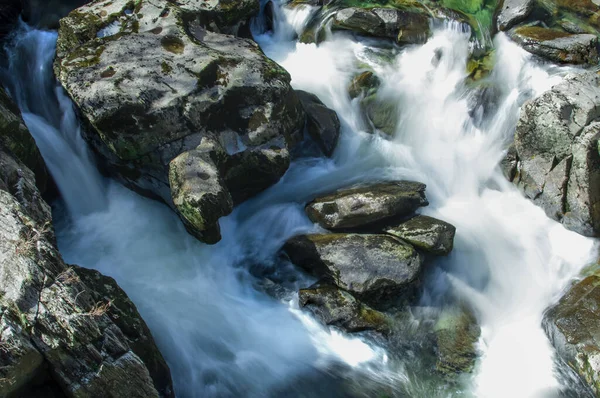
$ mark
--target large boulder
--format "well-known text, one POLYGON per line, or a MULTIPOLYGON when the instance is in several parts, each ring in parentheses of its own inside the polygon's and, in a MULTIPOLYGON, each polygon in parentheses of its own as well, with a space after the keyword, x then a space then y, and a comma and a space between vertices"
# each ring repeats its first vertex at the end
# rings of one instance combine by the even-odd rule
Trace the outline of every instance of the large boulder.
POLYGON ((503 0, 500 10, 497 17, 497 26, 498 30, 503 31, 510 29, 515 25, 525 20, 533 10, 535 2, 534 0, 503 0))
POLYGON ((420 250, 437 255, 447 255, 452 251, 456 229, 455 227, 448 223, 431 217, 419 215, 401 223, 388 227, 385 232, 406 241, 420 250))
POLYGON ((587 65, 595 65, 599 63, 598 48, 598 39, 596 35, 590 34, 574 34, 559 30, 535 26, 525 26, 512 29, 509 33, 510 37, 522 46, 528 52, 558 63, 582 64, 587 65))
MULTIPOLYGON (((0 140, 0 396, 46 396, 50 393, 74 397, 122 396, 143 397, 172 397, 173 393, 170 372, 140 315, 121 289, 111 280, 96 273, 98 282, 80 277, 75 268, 64 263, 56 247, 49 206, 43 201, 35 183, 35 174, 0 140), (95 294, 104 289, 106 294, 95 294)), ((29 145, 25 141, 18 148, 29 145)))
POLYGON ((324 285, 299 290, 299 300, 300 306, 309 311, 323 323, 329 326, 336 326, 347 332, 358 332, 368 330, 375 330, 384 333, 389 330, 389 320, 386 315, 369 307, 355 298, 350 293, 331 285, 324 285))
MULTIPOLYGON (((181 161, 173 161, 183 153, 196 150, 207 139, 220 155, 213 166, 216 180, 205 189, 212 191, 215 183, 225 187, 221 198, 231 197, 236 204, 260 192, 279 180, 289 166, 291 148, 302 139, 304 112, 295 92, 291 88, 289 74, 263 54, 257 44, 249 40, 206 30, 206 16, 239 12, 237 1, 186 2, 117 0, 110 2, 96 1, 74 11, 61 21, 57 46, 56 75, 79 109, 86 126, 86 137, 101 156, 109 171, 126 184, 143 193, 160 198, 176 210, 194 235, 211 243, 219 239, 217 219, 230 211, 229 202, 214 206, 211 201, 193 199, 198 195, 181 195, 178 188, 173 196, 172 184, 203 190, 198 184, 206 172, 202 162, 195 175, 192 164, 182 173, 181 161), (216 6, 207 14, 207 6, 216 6), (170 166, 178 169, 170 174, 170 166)), ((244 0, 243 5, 253 6, 254 2, 244 0)), ((193 154, 186 159, 198 158, 193 154)))
POLYGON ((349 30, 360 34, 391 39, 399 43, 413 44, 425 42, 429 34, 429 19, 426 13, 415 10, 403 10, 391 8, 365 8, 351 7, 339 10, 334 14, 332 26, 334 29, 349 30))
POLYGON ((585 383, 592 389, 596 396, 600 396, 600 273, 596 272, 573 285, 554 307, 548 310, 544 316, 543 327, 561 359, 577 373, 581 379, 585 383))
POLYGON ((323 153, 327 156, 331 156, 336 147, 340 132, 340 122, 336 112, 326 107, 316 95, 300 90, 296 90, 297 94, 302 105, 307 115, 306 128, 312 139, 316 142, 323 153))
POLYGON ((411 245, 387 235, 365 234, 313 234, 293 237, 285 243, 284 249, 293 263, 347 291, 366 303, 378 308, 387 306, 395 299, 408 296, 417 284, 422 268, 422 257, 411 245))
POLYGON ((423 183, 408 181, 394 181, 367 184, 339 190, 332 194, 317 198, 306 206, 306 211, 311 221, 318 223, 324 228, 332 230, 342 230, 363 227, 392 218, 410 216, 418 207, 429 205, 424 192, 426 187, 423 183))
POLYGON ((567 76, 564 81, 523 106, 516 129, 514 142, 516 151, 517 171, 512 181, 523 191, 525 195, 543 208, 548 216, 563 223, 567 228, 588 236, 596 236, 600 230, 600 156, 598 152, 598 140, 600 132, 600 123, 596 121, 600 116, 600 76, 594 71, 567 76))

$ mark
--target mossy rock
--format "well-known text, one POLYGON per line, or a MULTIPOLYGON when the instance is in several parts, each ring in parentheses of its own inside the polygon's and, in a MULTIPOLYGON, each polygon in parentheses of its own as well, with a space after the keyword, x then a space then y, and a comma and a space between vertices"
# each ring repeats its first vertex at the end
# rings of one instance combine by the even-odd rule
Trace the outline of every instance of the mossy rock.
POLYGON ((438 360, 436 366, 437 371, 446 376, 453 376, 457 374, 470 372, 473 370, 477 356, 477 352, 476 345, 481 333, 480 327, 478 326, 476 318, 470 310, 464 307, 452 307, 443 311, 440 316, 434 328, 436 338, 438 354, 438 360))

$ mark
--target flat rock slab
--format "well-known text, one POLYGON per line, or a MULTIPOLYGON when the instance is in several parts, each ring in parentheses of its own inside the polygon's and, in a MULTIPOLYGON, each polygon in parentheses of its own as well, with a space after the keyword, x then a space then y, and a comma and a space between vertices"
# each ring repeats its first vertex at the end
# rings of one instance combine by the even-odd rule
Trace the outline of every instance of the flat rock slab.
POLYGON ((572 34, 562 31, 532 26, 514 28, 509 32, 509 36, 523 47, 528 52, 558 63, 564 63, 590 65, 595 65, 599 63, 598 50, 598 40, 597 36, 590 34, 572 34))
POLYGON ((409 181, 398 181, 396 182, 382 182, 343 189, 329 195, 317 198, 306 206, 306 211, 309 218, 323 227, 332 230, 342 230, 362 227, 394 217, 403 217, 411 215, 417 209, 422 206, 427 206, 428 202, 425 195, 425 184, 409 181))
POLYGON ((355 7, 341 9, 335 13, 333 20, 333 28, 353 31, 360 34, 372 36, 392 39, 400 43, 412 44, 425 42, 429 34, 429 19, 427 14, 418 10, 412 11, 389 8, 372 8, 368 9, 355 7))
POLYGON ((340 288, 346 290, 372 306, 385 306, 389 300, 397 298, 408 292, 417 284, 422 267, 422 258, 412 246, 388 235, 364 234, 313 234, 294 237, 287 241, 284 247, 292 262, 319 277, 327 279, 340 288))
POLYGON ((447 255, 452 251, 456 229, 455 227, 448 223, 431 217, 420 215, 398 225, 392 226, 386 229, 386 233, 402 239, 410 243, 418 249, 437 255, 447 255))

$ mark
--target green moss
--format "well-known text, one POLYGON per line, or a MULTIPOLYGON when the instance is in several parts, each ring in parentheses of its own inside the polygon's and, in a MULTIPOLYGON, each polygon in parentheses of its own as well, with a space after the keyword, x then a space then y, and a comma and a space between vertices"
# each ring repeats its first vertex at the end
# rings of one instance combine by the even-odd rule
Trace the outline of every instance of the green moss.
POLYGON ((184 42, 179 37, 172 35, 165 35, 161 40, 161 44, 164 49, 169 52, 176 54, 181 54, 184 52, 185 46, 184 42))
POLYGON ((527 26, 523 27, 520 27, 515 30, 515 33, 523 37, 532 39, 538 41, 543 41, 552 40, 565 37, 571 36, 571 34, 561 31, 534 26, 527 26))
POLYGON ((171 73, 173 69, 166 61, 164 61, 161 63, 161 67, 162 73, 167 75, 171 73))
POLYGON ((105 48, 100 40, 96 40, 90 45, 81 47, 70 53, 64 62, 66 66, 80 68, 86 68, 91 67, 96 65, 100 62, 100 58, 105 48))

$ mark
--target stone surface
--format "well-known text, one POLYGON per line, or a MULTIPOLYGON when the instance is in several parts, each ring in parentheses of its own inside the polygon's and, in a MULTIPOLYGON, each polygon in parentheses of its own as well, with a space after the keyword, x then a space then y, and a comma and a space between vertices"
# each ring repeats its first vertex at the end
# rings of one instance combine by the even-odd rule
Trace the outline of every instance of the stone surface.
POLYGON ((376 89, 380 84, 379 78, 370 71, 366 71, 361 73, 353 78, 349 86, 348 92, 351 98, 355 98, 365 94, 369 92, 369 90, 376 89))
POLYGON ((598 152, 598 135, 600 131, 600 123, 594 121, 600 117, 600 76, 595 72, 585 72, 580 74, 568 76, 565 80, 537 98, 523 106, 515 134, 515 145, 518 169, 513 181, 523 191, 525 195, 543 208, 550 217, 563 223, 567 228, 588 236, 595 236, 600 230, 600 156, 598 152))
POLYGON ((429 34, 429 19, 427 15, 419 11, 400 10, 391 8, 364 8, 353 7, 341 9, 334 14, 332 28, 338 29, 348 30, 365 35, 387 38, 397 41, 399 43, 407 43, 412 44, 425 42, 429 34))
POLYGON ((326 107, 319 99, 316 95, 304 91, 296 90, 298 97, 307 115, 306 129, 311 137, 318 145, 322 152, 327 156, 331 156, 337 144, 340 132, 340 122, 336 112, 326 107))
POLYGON ((349 293, 334 286, 328 285, 299 290, 299 296, 300 306, 309 311, 317 318, 326 325, 338 327, 347 332, 358 332, 368 330, 374 330, 386 333, 389 328, 387 316, 380 312, 375 310, 360 302, 349 293))
POLYGON ((394 225, 386 229, 385 232, 406 241, 418 249, 437 255, 448 255, 452 250, 456 228, 450 224, 434 218, 426 216, 419 215, 398 225, 394 225))
POLYGON ((30 169, 34 171, 36 185, 41 192, 45 191, 48 178, 46 167, 42 157, 22 118, 20 110, 12 101, 2 87, 0 87, 0 142, 3 146, 17 157, 30 169))
MULTIPOLYGON (((173 397, 169 369, 163 361, 160 369, 150 359, 147 365, 141 357, 150 352, 154 353, 154 359, 162 358, 135 307, 129 302, 128 319, 114 320, 110 315, 126 298, 125 293, 111 280, 110 292, 101 297, 94 293, 105 288, 107 278, 97 285, 88 280, 85 284, 74 269, 64 263, 56 247, 49 206, 43 201, 35 183, 34 173, 0 140, 0 396, 58 396, 81 397, 118 396, 145 397, 173 397), (148 334, 135 336, 125 326, 137 324, 148 334), (155 386, 161 386, 160 394, 155 386)), ((27 140, 14 142, 18 148, 28 147, 27 140)))
POLYGON ((347 291, 366 303, 377 308, 388 306, 393 300, 409 295, 418 283, 422 265, 422 258, 413 247, 388 235, 358 234, 314 234, 293 237, 284 244, 284 249, 293 263, 347 291))
POLYGON ((501 31, 505 31, 511 28, 515 25, 525 20, 533 10, 535 2, 534 0, 504 0, 497 18, 497 28, 501 31))
POLYGON ((473 370, 477 356, 477 352, 476 345, 480 336, 481 332, 476 319, 470 310, 466 308, 452 308, 443 312, 437 322, 434 328, 436 339, 438 354, 438 360, 436 364, 436 369, 441 373, 447 375, 469 372, 473 370))
POLYGON ((317 198, 306 206, 306 211, 311 221, 318 223, 324 228, 334 230, 341 230, 362 227, 394 217, 403 217, 411 215, 418 207, 428 205, 425 193, 425 185, 417 182, 407 181, 398 181, 394 182, 378 182, 339 190, 332 194, 317 198))
POLYGON ((557 304, 546 312, 543 323, 545 331, 555 348, 560 358, 577 373, 584 383, 588 385, 594 392, 596 396, 600 396, 600 273, 597 272, 574 284, 560 300, 557 304))
POLYGON ((588 34, 573 34, 558 30, 532 26, 514 28, 509 32, 509 36, 529 52, 555 62, 560 63, 580 64, 589 65, 597 65, 599 61, 598 52, 598 39, 596 35, 588 34))
MULTIPOLYGON (((169 170, 171 161, 183 153, 194 150, 207 138, 216 144, 218 152, 224 155, 215 166, 235 204, 260 192, 279 180, 289 166, 289 150, 302 139, 304 112, 296 95, 289 84, 290 78, 286 71, 265 56, 253 41, 208 31, 204 19, 208 7, 219 5, 221 10, 239 11, 236 2, 223 1, 197 2, 189 0, 178 5, 164 0, 128 2, 119 0, 111 2, 96 1, 74 11, 61 21, 55 65, 56 75, 78 107, 86 125, 85 136, 99 154, 109 172, 131 187, 145 194, 159 198, 179 211, 172 199, 169 170)), ((214 237, 217 226, 213 223, 193 234, 199 237, 214 237)), ((207 214, 211 209, 198 209, 199 213, 207 214)), ((227 202, 219 206, 227 209, 227 202)), ((255 4, 246 0, 243 4, 255 4)))

